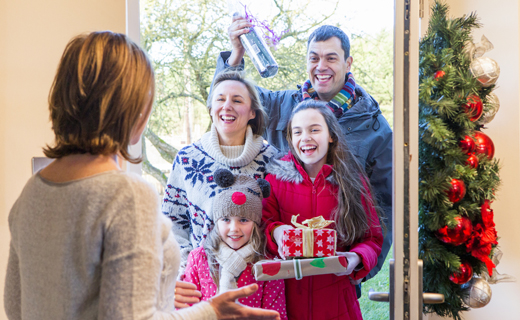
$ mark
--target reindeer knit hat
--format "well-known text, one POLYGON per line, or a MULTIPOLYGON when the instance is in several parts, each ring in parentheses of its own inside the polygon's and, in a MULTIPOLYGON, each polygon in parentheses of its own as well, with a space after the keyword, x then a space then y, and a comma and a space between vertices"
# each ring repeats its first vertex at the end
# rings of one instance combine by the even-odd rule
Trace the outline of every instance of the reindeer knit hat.
POLYGON ((270 193, 270 183, 261 178, 257 179, 241 174, 234 176, 228 169, 217 169, 214 174, 215 181, 220 188, 217 193, 213 201, 213 218, 215 222, 222 217, 231 216, 238 216, 243 217, 260 224, 262 215, 262 199, 268 197, 270 193))

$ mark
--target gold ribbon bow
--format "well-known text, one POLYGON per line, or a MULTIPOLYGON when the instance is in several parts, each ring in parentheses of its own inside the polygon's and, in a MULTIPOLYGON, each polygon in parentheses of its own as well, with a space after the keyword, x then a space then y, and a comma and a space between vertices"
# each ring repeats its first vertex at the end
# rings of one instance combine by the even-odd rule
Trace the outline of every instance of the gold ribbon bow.
POLYGON ((313 257, 314 239, 314 229, 322 229, 335 222, 334 220, 326 220, 321 216, 305 220, 301 224, 296 221, 299 215, 293 215, 291 219, 291 223, 296 227, 302 229, 302 253, 303 257, 313 257))
POLYGON ((298 215, 293 215, 291 219, 291 223, 298 228, 307 229, 322 229, 335 222, 334 220, 325 220, 322 216, 316 217, 309 219, 303 221, 302 224, 298 223, 297 220, 298 215), (304 225, 306 224, 307 226, 304 225))

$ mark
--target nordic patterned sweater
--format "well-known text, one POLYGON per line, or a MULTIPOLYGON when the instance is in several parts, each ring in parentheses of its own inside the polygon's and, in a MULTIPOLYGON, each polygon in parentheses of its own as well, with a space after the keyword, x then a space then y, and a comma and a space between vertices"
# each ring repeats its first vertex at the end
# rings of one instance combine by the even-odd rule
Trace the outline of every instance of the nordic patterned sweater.
POLYGON ((248 126, 246 133, 245 145, 237 150, 243 149, 241 153, 236 152, 236 147, 220 147, 217 130, 213 124, 210 132, 208 132, 198 141, 181 149, 174 160, 172 170, 168 180, 162 205, 162 212, 171 218, 173 225, 173 232, 181 248, 181 263, 179 275, 183 275, 189 253, 193 249, 198 248, 214 225, 213 217, 211 209, 217 186, 213 179, 213 173, 220 168, 228 169, 234 174, 244 174, 256 178, 265 178, 265 166, 277 152, 275 148, 264 142, 262 137, 253 135, 251 128, 248 126), (229 148, 235 148, 235 158, 229 148))

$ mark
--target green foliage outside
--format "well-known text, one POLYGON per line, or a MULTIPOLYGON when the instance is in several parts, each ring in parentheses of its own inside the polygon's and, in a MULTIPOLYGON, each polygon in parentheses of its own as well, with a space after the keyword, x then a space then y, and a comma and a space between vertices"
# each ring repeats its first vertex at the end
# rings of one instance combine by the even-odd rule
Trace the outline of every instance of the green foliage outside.
MULTIPOLYGON (((473 168, 466 164, 468 157, 459 146, 459 142, 466 136, 472 137, 476 130, 483 129, 478 121, 472 122, 463 106, 467 103, 467 96, 476 95, 484 102, 484 113, 487 109, 486 99, 495 86, 483 87, 469 71, 470 59, 464 51, 464 47, 471 39, 471 30, 480 26, 475 14, 452 19, 447 18, 448 6, 437 1, 433 7, 428 31, 420 44, 419 133, 420 137, 419 152, 419 211, 420 226, 419 235, 419 256, 424 262, 424 291, 444 294, 446 303, 425 305, 424 311, 461 320, 461 312, 468 309, 463 302, 465 292, 462 286, 451 281, 449 276, 459 271, 461 261, 467 261, 471 266, 474 274, 481 274, 485 269, 484 258, 477 255, 485 252, 483 246, 478 254, 467 249, 474 245, 468 241, 458 246, 442 242, 436 236, 436 231, 445 226, 452 228, 457 224, 456 217, 468 217, 473 225, 472 237, 479 237, 476 227, 482 227, 482 207, 485 202, 494 199, 499 182, 497 158, 489 159, 484 155, 477 154, 479 161, 478 168, 473 168), (449 200, 447 193, 453 178, 464 181, 467 190, 464 199, 454 203, 449 200), (434 77, 438 71, 443 71, 444 75, 434 77)), ((495 227, 487 229, 486 237, 491 237, 495 227)), ((488 257, 493 253, 487 252, 488 257)))
POLYGON ((391 31, 386 30, 382 30, 374 35, 353 35, 351 38, 351 55, 354 60, 351 70, 357 83, 361 85, 369 94, 371 94, 380 105, 383 114, 391 126, 393 122, 393 38, 391 31))
POLYGON ((376 302, 368 299, 368 294, 370 290, 377 292, 389 293, 390 288, 389 277, 389 260, 393 258, 393 246, 392 246, 381 269, 377 275, 371 279, 363 283, 362 284, 362 295, 359 300, 360 307, 364 320, 387 320, 390 316, 390 308, 388 302, 376 302))

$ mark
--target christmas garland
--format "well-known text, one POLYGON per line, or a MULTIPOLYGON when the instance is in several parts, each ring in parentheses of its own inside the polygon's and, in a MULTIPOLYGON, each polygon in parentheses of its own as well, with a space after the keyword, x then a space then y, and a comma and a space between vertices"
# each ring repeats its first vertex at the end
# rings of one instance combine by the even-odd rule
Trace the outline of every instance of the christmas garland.
POLYGON ((492 120, 499 107, 498 98, 492 92, 499 74, 498 65, 493 60, 482 55, 493 47, 485 37, 479 45, 474 44, 471 37, 471 30, 481 26, 475 13, 459 18, 447 19, 448 6, 438 1, 433 6, 427 33, 420 42, 419 131, 420 138, 419 151, 419 174, 420 182, 419 217, 420 221, 419 240, 419 254, 424 263, 424 291, 442 293, 445 297, 445 303, 425 305, 424 312, 461 319, 461 312, 471 307, 480 307, 489 302, 490 296, 480 298, 477 303, 471 298, 476 284, 491 293, 484 276, 492 276, 496 263, 493 259, 494 250, 498 244, 491 204, 500 181, 498 160, 494 158, 494 146, 492 141, 483 131, 485 124, 492 120))

